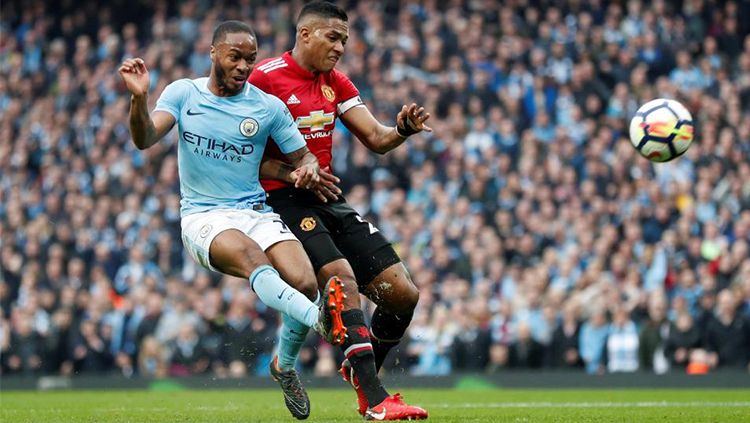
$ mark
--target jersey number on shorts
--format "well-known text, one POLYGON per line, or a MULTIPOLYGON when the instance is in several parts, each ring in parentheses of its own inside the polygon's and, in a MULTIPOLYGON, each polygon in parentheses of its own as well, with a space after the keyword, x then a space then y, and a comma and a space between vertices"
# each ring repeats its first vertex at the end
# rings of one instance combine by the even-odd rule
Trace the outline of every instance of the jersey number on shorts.
POLYGON ((289 233, 291 232, 287 225, 281 220, 277 219, 274 219, 274 222, 276 222, 280 224, 282 228, 280 231, 280 233, 284 234, 285 233, 289 233))
POLYGON ((356 218, 359 222, 368 224, 370 233, 371 235, 379 231, 378 230, 378 229, 373 225, 369 222, 364 220, 360 215, 356 215, 356 218))

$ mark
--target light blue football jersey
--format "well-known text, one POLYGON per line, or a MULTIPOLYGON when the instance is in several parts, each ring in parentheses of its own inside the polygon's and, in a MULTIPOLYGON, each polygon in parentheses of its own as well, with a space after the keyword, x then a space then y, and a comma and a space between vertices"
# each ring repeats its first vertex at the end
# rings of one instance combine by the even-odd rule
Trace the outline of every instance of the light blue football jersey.
MULTIPOLYGON (((258 208, 265 200, 265 193, 259 181, 259 168, 268 137, 272 137, 285 154, 307 146, 287 108, 278 98, 267 94, 248 82, 240 93, 231 97, 218 97, 208 90, 208 77, 195 79, 180 79, 168 85, 158 100, 154 111, 166 111, 175 117, 179 134, 178 161, 181 195, 181 216, 221 208, 227 209, 258 208)), ((269 207, 264 205, 261 211, 270 211, 269 207)))

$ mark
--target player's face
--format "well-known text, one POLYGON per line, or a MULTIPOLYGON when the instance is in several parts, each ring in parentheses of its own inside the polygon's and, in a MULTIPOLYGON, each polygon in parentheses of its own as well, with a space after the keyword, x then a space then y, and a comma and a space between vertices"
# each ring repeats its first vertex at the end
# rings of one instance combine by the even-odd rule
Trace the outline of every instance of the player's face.
POLYGON ((308 41, 308 46, 311 52, 310 56, 312 60, 311 64, 318 72, 327 72, 333 69, 343 54, 345 46, 349 37, 348 24, 340 19, 335 19, 331 18, 316 26, 310 33, 308 41))
POLYGON ((226 35, 224 40, 217 43, 211 50, 212 65, 213 67, 212 73, 218 88, 228 94, 236 94, 243 88, 255 64, 257 55, 257 44, 255 39, 251 34, 245 33, 230 33, 226 35))

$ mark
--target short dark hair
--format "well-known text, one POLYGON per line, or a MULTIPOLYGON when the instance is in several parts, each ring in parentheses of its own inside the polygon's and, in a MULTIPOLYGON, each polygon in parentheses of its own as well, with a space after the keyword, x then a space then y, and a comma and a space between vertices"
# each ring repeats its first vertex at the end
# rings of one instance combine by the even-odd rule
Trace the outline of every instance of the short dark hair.
POLYGON ((251 35, 255 38, 255 34, 252 28, 247 24, 243 22, 234 20, 230 20, 223 22, 217 26, 213 34, 212 45, 214 45, 221 41, 225 38, 226 34, 233 33, 247 33, 251 35))
POLYGON ((348 17, 345 11, 334 3, 316 0, 304 5, 298 17, 297 22, 301 21, 302 18, 309 15, 313 15, 325 18, 332 18, 339 19, 345 22, 348 22, 348 17))

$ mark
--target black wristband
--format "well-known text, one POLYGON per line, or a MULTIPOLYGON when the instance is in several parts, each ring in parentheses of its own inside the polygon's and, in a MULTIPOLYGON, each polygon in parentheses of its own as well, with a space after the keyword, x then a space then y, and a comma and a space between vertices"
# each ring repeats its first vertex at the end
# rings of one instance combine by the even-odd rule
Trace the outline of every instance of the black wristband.
POLYGON ((421 131, 417 130, 410 125, 408 121, 408 117, 403 119, 402 124, 403 122, 403 127, 397 122, 396 126, 396 130, 399 136, 406 138, 421 131))

